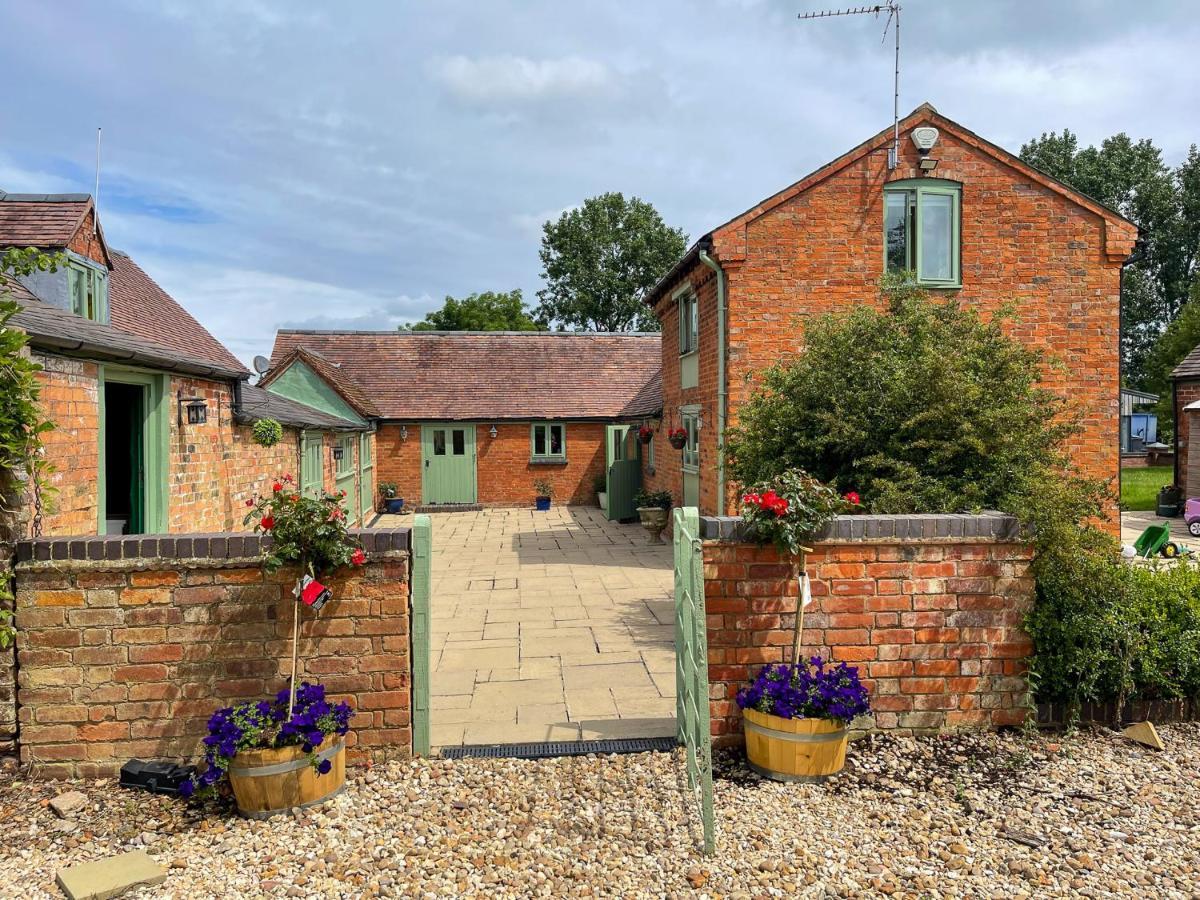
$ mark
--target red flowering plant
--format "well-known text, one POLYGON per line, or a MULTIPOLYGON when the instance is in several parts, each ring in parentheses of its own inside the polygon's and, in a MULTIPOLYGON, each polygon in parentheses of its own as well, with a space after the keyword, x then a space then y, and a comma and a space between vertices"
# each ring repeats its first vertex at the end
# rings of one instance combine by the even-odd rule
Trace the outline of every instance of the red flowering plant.
POLYGON ((298 564, 304 572, 315 578, 349 565, 360 566, 366 561, 365 553, 351 541, 347 529, 347 512, 343 504, 345 492, 331 493, 323 491, 316 495, 306 495, 295 483, 291 475, 285 474, 274 481, 269 492, 247 501, 249 510, 244 519, 244 525, 253 523, 256 533, 269 533, 273 539, 262 564, 266 572, 273 572, 288 564, 298 564))
POLYGON ((654 434, 653 429, 647 425, 641 425, 638 430, 638 435, 639 439, 642 444, 648 444, 652 441, 654 434))
POLYGON ((672 447, 676 449, 682 449, 686 446, 687 440, 687 430, 681 427, 668 429, 668 440, 672 447))
POLYGON ((796 556, 805 550, 804 542, 818 532, 837 514, 847 509, 849 501, 832 488, 802 470, 792 468, 770 481, 751 485, 743 494, 741 500, 741 514, 750 537, 762 543, 773 542, 782 554, 796 556))

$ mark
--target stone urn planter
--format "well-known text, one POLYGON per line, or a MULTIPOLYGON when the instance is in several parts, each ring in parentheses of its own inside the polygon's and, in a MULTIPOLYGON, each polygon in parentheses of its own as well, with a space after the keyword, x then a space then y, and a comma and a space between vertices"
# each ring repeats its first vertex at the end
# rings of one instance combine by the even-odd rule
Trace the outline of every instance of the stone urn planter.
POLYGON ((751 769, 766 777, 785 782, 822 780, 844 768, 848 738, 847 728, 840 722, 831 719, 783 718, 747 708, 743 710, 746 753, 751 769))
POLYGON ((667 527, 669 516, 669 509, 658 507, 638 507, 637 511, 642 525, 648 533, 650 543, 660 543, 662 533, 667 527))
POLYGON ((334 744, 314 748, 318 765, 327 759, 331 764, 328 772, 320 775, 301 747, 293 746, 275 749, 240 750, 231 761, 228 774, 240 814, 246 817, 260 819, 287 812, 294 807, 303 808, 321 803, 341 792, 345 784, 345 743, 340 738, 334 744))

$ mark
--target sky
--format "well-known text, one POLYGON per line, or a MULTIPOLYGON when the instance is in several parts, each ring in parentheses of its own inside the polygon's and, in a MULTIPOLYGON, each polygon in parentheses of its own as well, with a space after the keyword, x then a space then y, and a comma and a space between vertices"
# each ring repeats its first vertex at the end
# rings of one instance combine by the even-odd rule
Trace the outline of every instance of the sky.
MULTIPOLYGON (((93 191, 96 127, 103 127, 100 218, 110 245, 127 252, 244 362, 269 352, 276 328, 391 328, 419 319, 448 295, 519 288, 536 304, 541 224, 596 194, 616 190, 652 202, 666 221, 696 238, 891 124, 893 44, 882 42, 884 20, 870 15, 799 22, 796 13, 825 8, 812 0, 431 2, 358 0, 342 3, 260 0, 107 0, 100 2, 1 0, 0 188, 12 192, 93 191)), ((1193 2, 1075 0, 902 0, 901 116, 924 102, 1011 151, 1041 133, 1070 127, 1086 145, 1121 131, 1152 139, 1175 164, 1200 137, 1200 20, 1193 2)))

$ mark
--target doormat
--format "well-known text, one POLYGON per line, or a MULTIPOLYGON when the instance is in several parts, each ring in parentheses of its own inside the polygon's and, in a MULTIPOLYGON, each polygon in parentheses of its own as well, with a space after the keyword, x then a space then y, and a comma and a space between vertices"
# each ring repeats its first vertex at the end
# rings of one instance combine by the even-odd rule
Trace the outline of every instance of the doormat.
POLYGON ((414 511, 419 514, 423 513, 456 512, 479 511, 484 508, 479 504, 434 504, 419 506, 414 511))
POLYGON ((440 752, 443 758, 453 759, 474 758, 504 758, 537 759, 557 757, 652 752, 670 752, 680 745, 674 737, 628 739, 507 744, 471 745, 442 748, 440 752))

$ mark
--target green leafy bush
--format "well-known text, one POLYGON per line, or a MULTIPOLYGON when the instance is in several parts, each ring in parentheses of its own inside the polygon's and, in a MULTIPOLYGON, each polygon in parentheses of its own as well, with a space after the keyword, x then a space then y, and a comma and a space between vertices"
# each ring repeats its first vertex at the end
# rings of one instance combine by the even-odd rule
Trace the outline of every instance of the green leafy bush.
POLYGON ((638 492, 633 499, 634 504, 636 508, 658 508, 667 510, 671 509, 673 502, 672 494, 668 491, 647 491, 643 490, 638 492))
POLYGON ((283 427, 278 421, 268 418, 256 420, 252 427, 253 437, 256 443, 264 447, 270 447, 279 443, 283 436, 283 427))
POLYGON ((1065 466, 1062 443, 1076 428, 1064 401, 1040 383, 1048 359, 1005 333, 1008 313, 984 321, 975 309, 952 300, 936 300, 907 280, 887 279, 882 286, 885 308, 863 305, 845 314, 823 316, 806 324, 804 352, 768 370, 758 391, 739 412, 739 425, 728 438, 729 472, 743 486, 768 481, 791 469, 801 469, 842 492, 856 490, 868 511, 892 513, 945 512, 1008 507, 1012 492, 1065 466))

